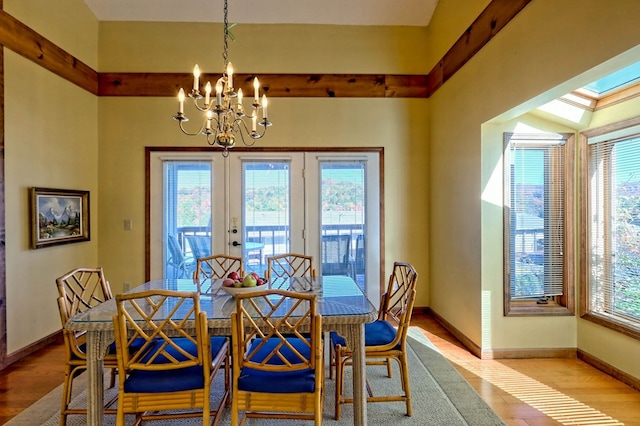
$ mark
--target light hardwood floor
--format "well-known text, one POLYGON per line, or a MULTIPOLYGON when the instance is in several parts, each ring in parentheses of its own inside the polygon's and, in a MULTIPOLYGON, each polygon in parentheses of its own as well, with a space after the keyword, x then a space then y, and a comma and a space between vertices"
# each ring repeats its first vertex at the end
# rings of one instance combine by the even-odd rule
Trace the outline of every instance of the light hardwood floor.
MULTIPOLYGON (((415 312, 412 324, 422 329, 425 334, 480 395, 509 426, 576 425, 615 425, 640 426, 640 392, 635 390, 577 359, 552 359, 480 360, 471 354, 431 316, 415 312)), ((62 383, 64 352, 62 345, 53 344, 0 372, 0 424, 3 424, 62 383)))

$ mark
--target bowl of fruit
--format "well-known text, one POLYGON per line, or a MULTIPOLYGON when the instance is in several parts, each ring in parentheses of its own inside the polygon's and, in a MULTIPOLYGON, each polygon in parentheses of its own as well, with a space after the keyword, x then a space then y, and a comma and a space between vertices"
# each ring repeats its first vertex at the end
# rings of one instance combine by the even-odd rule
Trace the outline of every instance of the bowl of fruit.
POLYGON ((231 272, 222 282, 222 287, 224 291, 233 296, 240 293, 248 293, 262 290, 266 288, 267 279, 260 277, 256 272, 252 272, 243 277, 242 277, 236 272, 231 272))

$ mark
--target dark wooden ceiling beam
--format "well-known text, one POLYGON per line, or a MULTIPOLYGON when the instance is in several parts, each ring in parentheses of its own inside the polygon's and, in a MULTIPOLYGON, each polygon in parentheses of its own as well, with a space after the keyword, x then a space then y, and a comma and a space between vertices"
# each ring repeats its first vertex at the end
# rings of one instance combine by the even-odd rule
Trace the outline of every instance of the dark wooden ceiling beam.
POLYGON ((0 44, 8 48, 14 52, 34 62, 57 75, 96 95, 98 94, 98 73, 90 67, 39 34, 29 27, 0 9, 0 44))
MULTIPOLYGON (((263 74, 259 76, 264 92, 273 97, 333 97, 426 98, 430 96, 452 76, 487 43, 516 15, 532 0, 493 0, 489 4, 428 75, 339 74, 263 74)), ((180 87, 190 88, 192 76, 187 73, 98 73, 5 12, 0 10, 0 43, 17 53, 96 95, 103 96, 175 96, 180 87)), ((251 96, 253 92, 251 82, 254 75, 245 74, 236 76, 236 87, 240 81, 246 96, 251 96)), ((212 83, 220 76, 211 76, 212 83)))
MULTIPOLYGON (((262 92, 271 97, 359 97, 366 98, 397 97, 426 97, 427 75, 338 74, 258 74, 262 92)), ((193 75, 185 73, 99 73, 99 96, 175 96, 181 87, 188 91, 192 88, 193 75)), ((253 96, 253 74, 234 74, 235 89, 242 88, 245 97, 253 96)), ((221 75, 201 76, 199 82, 211 81, 213 85, 221 75)))
POLYGON ((532 0, 493 0, 481 13, 431 71, 428 75, 428 90, 429 96, 432 94, 450 78, 485 45, 532 0))

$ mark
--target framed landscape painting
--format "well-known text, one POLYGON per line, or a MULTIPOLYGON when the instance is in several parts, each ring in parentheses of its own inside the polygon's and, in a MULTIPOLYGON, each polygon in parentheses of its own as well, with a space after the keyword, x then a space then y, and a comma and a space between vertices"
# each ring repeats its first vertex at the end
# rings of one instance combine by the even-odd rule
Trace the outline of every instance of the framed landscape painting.
POLYGON ((31 191, 31 248, 36 249, 56 245, 90 240, 89 223, 89 191, 42 188, 33 187, 31 191))

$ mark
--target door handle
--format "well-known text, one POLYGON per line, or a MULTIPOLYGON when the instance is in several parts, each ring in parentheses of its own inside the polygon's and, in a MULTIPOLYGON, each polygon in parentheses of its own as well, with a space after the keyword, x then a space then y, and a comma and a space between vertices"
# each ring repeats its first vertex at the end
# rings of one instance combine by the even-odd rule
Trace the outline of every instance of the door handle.
POLYGON ((234 247, 238 246, 242 246, 240 245, 242 244, 236 241, 233 241, 232 244, 234 247))

